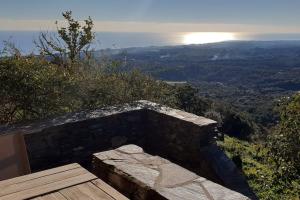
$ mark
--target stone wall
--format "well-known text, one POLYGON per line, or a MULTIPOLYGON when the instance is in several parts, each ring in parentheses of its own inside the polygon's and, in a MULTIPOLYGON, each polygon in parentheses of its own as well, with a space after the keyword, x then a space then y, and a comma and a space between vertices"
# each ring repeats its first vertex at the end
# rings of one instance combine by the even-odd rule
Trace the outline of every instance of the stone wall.
POLYGON ((20 133, 24 134, 30 165, 32 171, 37 171, 62 165, 75 162, 79 163, 87 168, 91 167, 92 153, 113 149, 126 144, 135 144, 141 147, 147 152, 153 155, 158 155, 184 167, 202 176, 236 191, 243 190, 243 194, 247 196, 254 196, 246 181, 230 159, 215 145, 214 139, 216 122, 209 119, 146 101, 140 101, 135 103, 89 111, 69 114, 62 117, 22 126, 12 127, 0 128, 0 134, 11 134, 20 133))
POLYGON ((203 177, 223 185, 230 185, 230 189, 239 189, 241 183, 247 184, 243 176, 239 170, 234 164, 215 143, 214 137, 215 135, 215 124, 213 123, 206 124, 206 120, 194 116, 190 116, 186 113, 181 111, 172 112, 172 115, 167 115, 160 112, 149 110, 147 113, 147 132, 146 136, 148 137, 147 142, 143 147, 148 154, 158 155, 182 166, 194 172, 203 177), (189 120, 183 120, 182 116, 189 120), (157 138, 154 142, 152 138, 157 138))
POLYGON ((144 111, 130 111, 125 113, 115 114, 95 119, 88 119, 83 121, 56 126, 45 129, 40 132, 28 134, 25 135, 25 139, 29 158, 32 171, 36 171, 58 166, 69 163, 77 162, 88 168, 90 166, 92 153, 120 146, 124 144, 133 143, 143 146, 144 140, 144 134, 141 128, 144 111))
MULTIPOLYGON (((200 125, 191 121, 182 120, 182 117, 176 117, 177 113, 172 115, 167 115, 153 111, 149 111, 147 114, 147 137, 148 137, 147 141, 153 141, 153 142, 149 142, 143 147, 148 153, 166 158, 209 179, 218 182, 220 182, 215 174, 207 164, 207 162, 201 154, 201 149, 214 142, 215 130, 215 123, 211 123, 206 125, 200 125), (151 138, 157 138, 155 141, 151 138)), ((196 118, 193 120, 202 120, 197 118, 196 118)))

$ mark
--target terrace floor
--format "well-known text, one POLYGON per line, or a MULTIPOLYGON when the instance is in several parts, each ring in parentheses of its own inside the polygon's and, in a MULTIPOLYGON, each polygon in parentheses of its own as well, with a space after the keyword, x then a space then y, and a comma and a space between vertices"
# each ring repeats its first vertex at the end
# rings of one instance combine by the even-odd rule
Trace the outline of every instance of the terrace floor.
POLYGON ((129 200, 113 188, 83 168, 78 164, 75 163, 55 168, 23 176, 18 177, 0 182, 0 200, 16 200, 25 199, 48 200, 72 200, 78 199, 93 200, 97 199, 108 200, 129 200))

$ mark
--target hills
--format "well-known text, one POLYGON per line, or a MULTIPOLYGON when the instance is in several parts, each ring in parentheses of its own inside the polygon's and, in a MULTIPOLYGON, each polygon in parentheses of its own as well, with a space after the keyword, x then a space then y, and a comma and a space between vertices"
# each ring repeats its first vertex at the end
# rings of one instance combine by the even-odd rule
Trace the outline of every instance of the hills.
POLYGON ((192 84, 199 89, 199 95, 226 103, 242 112, 246 112, 257 122, 266 126, 273 125, 277 121, 276 113, 273 112, 273 108, 282 97, 288 96, 300 90, 300 41, 234 41, 230 42, 225 42, 208 44, 158 47, 132 48, 113 50, 103 50, 101 54, 109 55, 113 58, 122 62, 122 70, 127 70, 138 69, 160 80, 173 81, 186 81, 192 84))

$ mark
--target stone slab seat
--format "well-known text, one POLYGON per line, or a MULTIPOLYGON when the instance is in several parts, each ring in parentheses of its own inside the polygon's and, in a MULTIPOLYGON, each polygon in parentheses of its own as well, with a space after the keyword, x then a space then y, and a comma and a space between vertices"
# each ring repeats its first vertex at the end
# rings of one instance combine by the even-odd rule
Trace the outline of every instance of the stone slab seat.
POLYGON ((238 200, 249 199, 249 198, 239 193, 226 188, 197 175, 180 166, 173 163, 163 158, 145 153, 142 148, 135 145, 126 145, 115 149, 94 154, 93 163, 93 170, 96 175, 117 189, 122 193, 131 199, 145 200, 152 199, 159 200, 163 199, 182 200, 225 200, 238 200))

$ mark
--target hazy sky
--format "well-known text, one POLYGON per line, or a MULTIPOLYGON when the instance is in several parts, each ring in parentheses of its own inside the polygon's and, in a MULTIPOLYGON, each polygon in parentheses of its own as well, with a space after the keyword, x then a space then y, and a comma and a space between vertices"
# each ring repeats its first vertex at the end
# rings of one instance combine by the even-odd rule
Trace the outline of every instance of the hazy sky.
POLYGON ((171 32, 182 31, 186 32, 193 31, 213 31, 236 32, 288 33, 300 33, 300 0, 46 0, 0 0, 0 30, 36 30, 53 29, 53 21, 61 19, 60 14, 63 10, 72 10, 76 18, 81 19, 91 16, 95 22, 97 31, 134 32, 171 32))

